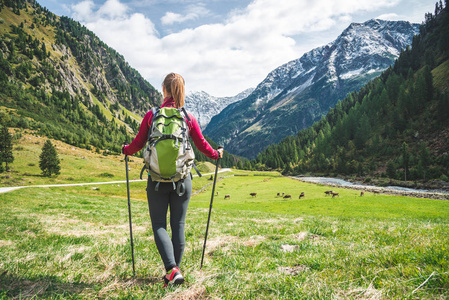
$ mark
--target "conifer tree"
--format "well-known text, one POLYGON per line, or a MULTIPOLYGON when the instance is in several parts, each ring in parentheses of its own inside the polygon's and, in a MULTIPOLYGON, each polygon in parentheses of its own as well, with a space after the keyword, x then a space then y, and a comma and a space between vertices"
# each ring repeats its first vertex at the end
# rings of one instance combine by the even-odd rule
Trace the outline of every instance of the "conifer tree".
POLYGON ((431 163, 431 158, 430 149, 424 145, 424 143, 420 145, 420 149, 419 158, 421 165, 423 169, 423 174, 424 180, 428 179, 426 177, 428 167, 431 163))
POLYGON ((3 172, 4 170, 8 171, 9 169, 8 163, 12 163, 14 161, 14 157, 12 151, 12 137, 8 130, 9 129, 5 126, 1 126, 0 124, 1 127, 0 132, 0 172, 3 172), (5 170, 3 167, 3 163, 5 163, 5 170))
POLYGON ((243 166, 241 160, 239 160, 237 164, 237 169, 241 169, 239 170, 243 169, 243 166))
POLYGON ((407 181, 407 174, 410 160, 410 156, 408 144, 405 142, 403 142, 401 149, 402 153, 402 157, 404 170, 404 180, 407 181))
POLYGON ((391 179, 395 179, 396 177, 396 166, 392 160, 390 160, 387 164, 387 168, 386 170, 387 176, 391 179))
POLYGON ((57 154, 56 150, 52 144, 50 140, 47 140, 44 145, 42 149, 42 152, 40 156, 39 166, 42 171, 43 175, 49 177, 53 174, 59 175, 60 171, 60 161, 57 154))
POLYGON ((359 125, 356 130, 355 137, 354 141, 356 146, 358 149, 362 149, 365 145, 365 144, 369 137, 369 135, 371 131, 371 125, 370 127, 368 116, 364 113, 361 118, 359 122, 359 125))

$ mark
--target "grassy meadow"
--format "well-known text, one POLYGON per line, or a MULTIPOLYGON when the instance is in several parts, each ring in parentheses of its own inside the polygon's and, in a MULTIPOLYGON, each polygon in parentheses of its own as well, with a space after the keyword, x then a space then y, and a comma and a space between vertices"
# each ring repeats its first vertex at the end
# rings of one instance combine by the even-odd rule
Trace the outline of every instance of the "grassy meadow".
MULTIPOLYGON (((14 162, 9 166, 12 168, 11 172, 6 172, 0 175, 0 187, 24 186, 50 184, 94 183, 98 182, 121 181, 126 180, 126 172, 124 159, 124 155, 106 155, 73 146, 57 140, 51 139, 52 144, 55 146, 60 161, 61 169, 61 175, 49 177, 44 177, 39 167, 39 156, 42 152, 42 148, 47 138, 39 136, 34 132, 30 130, 14 129, 10 129, 11 135, 22 135, 19 139, 15 140, 13 148, 14 162)), ((143 165, 143 159, 139 157, 133 156, 129 158, 129 176, 130 180, 134 180, 139 179, 141 169, 143 165)), ((199 165, 200 171, 205 173, 214 172, 214 166, 210 163, 204 163, 199 165)))
MULTIPOLYGON (((359 190, 335 189, 341 197, 324 196, 329 187, 305 183, 275 174, 236 171, 220 174, 216 187, 219 194, 215 195, 204 266, 200 271, 200 263, 212 186, 192 197, 187 219, 186 232, 187 243, 182 268, 187 283, 181 286, 164 289, 162 278, 164 270, 153 239, 145 192, 145 182, 131 182, 132 214, 137 277, 132 278, 132 265, 130 249, 126 188, 124 184, 72 187, 42 188, 26 188, 0 195, 0 299, 38 298, 43 299, 129 298, 150 299, 371 299, 410 298, 444 299, 449 297, 449 202, 445 201, 367 193, 361 198, 359 190), (275 196, 279 192, 293 195, 289 201, 275 196), (305 193, 304 199, 298 197, 301 192, 305 193), (230 199, 224 199, 224 194, 230 194, 230 199), (258 192, 256 197, 249 196, 253 192, 258 192)), ((193 180, 195 191, 212 182, 209 175, 193 180)))
MULTIPOLYGON (((39 156, 42 152, 42 148, 47 138, 39 136, 29 130, 10 129, 11 135, 21 134, 21 138, 15 141, 13 148, 14 161, 11 165, 13 171, 0 174, 0 187, 51 184, 98 182, 126 180, 126 172, 123 156, 109 155, 105 155, 73 146, 67 144, 57 140, 51 140, 57 151, 61 167, 61 173, 59 176, 43 177, 39 165, 39 156), (9 178, 5 178, 7 174, 9 178)), ((142 165, 142 159, 137 157, 130 157, 129 165, 130 171, 130 179, 138 179, 142 165)))
MULTIPOLYGON (((449 299, 449 202, 445 201, 368 193, 360 197, 360 191, 331 188, 341 195, 333 198, 324 194, 329 187, 306 183, 270 172, 233 171, 219 174, 217 182, 204 266, 199 270, 212 187, 211 175, 193 179, 194 195, 191 200, 186 225, 186 247, 182 268, 187 283, 178 287, 163 288, 164 269, 153 239, 146 198, 146 182, 131 182, 130 187, 137 277, 132 276, 126 184, 120 183, 44 188, 28 187, 0 195, 0 299, 283 299, 384 299, 399 298, 422 299, 449 299), (291 199, 278 198, 277 193, 291 194, 291 199), (301 192, 305 193, 305 198, 298 199, 301 192)), ((61 160, 61 175, 47 178, 40 176, 38 157, 45 139, 26 132, 14 145, 15 160, 11 171, 0 176, 0 186, 116 181, 125 180, 124 157, 102 155, 54 141, 61 160)), ((141 166, 141 158, 131 157, 130 178, 137 179, 141 166)), ((213 164, 201 164, 200 169, 204 174, 214 169, 213 164)))

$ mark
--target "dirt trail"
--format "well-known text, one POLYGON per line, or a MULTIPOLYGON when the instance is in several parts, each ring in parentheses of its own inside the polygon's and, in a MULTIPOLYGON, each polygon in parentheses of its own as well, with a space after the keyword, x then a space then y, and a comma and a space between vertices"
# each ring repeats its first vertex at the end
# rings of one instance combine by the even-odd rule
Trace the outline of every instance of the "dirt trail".
MULTIPOLYGON (((32 185, 28 186, 6 187, 0 187, 0 194, 3 193, 9 192, 17 189, 35 187, 58 187, 73 186, 77 186, 94 185, 109 184, 126 183, 126 181, 111 181, 109 182, 104 182, 82 183, 63 184, 43 185, 32 185)), ((226 169, 221 169, 218 173, 228 172, 232 170, 228 168, 224 168, 226 169)), ((141 179, 143 180, 137 179, 139 180, 131 180, 128 182, 132 182, 145 181, 148 179, 141 179)), ((203 176, 212 175, 215 173, 213 172, 211 173, 202 174, 203 176)), ((197 177, 199 175, 193 175, 193 177, 197 177)))

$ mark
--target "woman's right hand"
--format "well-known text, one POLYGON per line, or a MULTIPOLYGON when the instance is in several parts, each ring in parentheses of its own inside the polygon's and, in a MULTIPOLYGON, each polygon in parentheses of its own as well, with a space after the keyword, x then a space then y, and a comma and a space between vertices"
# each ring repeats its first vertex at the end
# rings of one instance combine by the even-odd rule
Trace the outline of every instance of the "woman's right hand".
POLYGON ((218 150, 219 158, 221 158, 223 157, 223 147, 218 147, 217 152, 218 150))
POLYGON ((126 141, 123 145, 122 143, 121 150, 123 155, 124 154, 124 150, 125 146, 129 145, 128 144, 126 141))

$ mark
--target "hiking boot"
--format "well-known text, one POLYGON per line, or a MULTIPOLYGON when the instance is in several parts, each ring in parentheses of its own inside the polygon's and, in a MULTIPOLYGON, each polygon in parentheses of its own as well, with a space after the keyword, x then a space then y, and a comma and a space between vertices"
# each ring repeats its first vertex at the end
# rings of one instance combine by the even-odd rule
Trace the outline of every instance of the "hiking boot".
POLYGON ((184 279, 178 267, 174 267, 171 271, 167 272, 168 273, 164 276, 165 288, 169 283, 176 284, 182 284, 184 281, 184 279))

